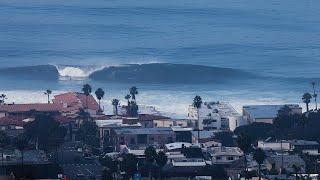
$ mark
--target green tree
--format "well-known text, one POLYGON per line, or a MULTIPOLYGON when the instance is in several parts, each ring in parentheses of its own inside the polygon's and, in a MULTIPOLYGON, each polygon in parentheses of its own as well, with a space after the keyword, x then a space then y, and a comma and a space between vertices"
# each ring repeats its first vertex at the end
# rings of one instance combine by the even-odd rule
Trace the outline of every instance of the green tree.
POLYGON ((59 146, 59 145, 63 143, 67 130, 65 127, 59 125, 61 124, 55 120, 52 116, 44 114, 40 114, 35 117, 35 120, 29 123, 24 127, 26 136, 32 141, 35 142, 37 148, 39 146, 40 149, 47 150, 56 150, 59 146))
POLYGON ((315 103, 315 109, 317 110, 318 109, 317 104, 317 98, 316 87, 315 89, 316 84, 314 80, 311 84, 312 84, 313 90, 313 95, 315 103))
POLYGON ((218 165, 207 165, 205 168, 205 172, 209 175, 210 175, 212 180, 223 180, 228 179, 228 177, 227 173, 223 167, 218 165))
POLYGON ((137 117, 138 115, 138 110, 139 110, 138 106, 135 101, 131 101, 130 103, 129 101, 129 106, 126 107, 127 115, 131 117, 137 117))
POLYGON ((158 165, 159 169, 159 176, 161 180, 161 173, 162 169, 167 163, 168 159, 166 155, 163 151, 159 151, 157 155, 155 160, 157 165, 158 165))
POLYGON ((125 97, 125 98, 127 101, 127 106, 129 106, 131 95, 129 94, 128 93, 125 97))
POLYGON ((89 121, 85 121, 80 127, 78 131, 77 132, 77 137, 86 144, 92 147, 98 147, 99 145, 99 138, 97 137, 98 135, 98 128, 95 122, 89 121))
POLYGON ((259 180, 261 180, 261 163, 262 165, 266 157, 265 152, 260 148, 259 148, 255 150, 253 154, 253 158, 258 164, 258 168, 259 180))
POLYGON ((154 165, 155 159, 156 161, 157 154, 156 149, 152 146, 150 146, 146 148, 144 152, 144 153, 146 157, 146 159, 147 167, 150 179, 152 179, 152 174, 151 169, 154 165))
POLYGON ((199 143, 200 135, 200 119, 199 110, 201 107, 203 102, 202 101, 201 97, 197 95, 196 95, 193 100, 193 107, 197 109, 197 123, 198 121, 197 125, 198 137, 198 141, 199 143))
POLYGON ((6 146, 8 146, 10 143, 10 139, 8 135, 3 131, 0 131, 0 139, 1 155, 1 163, 2 169, 4 169, 3 160, 4 162, 4 157, 3 152, 6 146))
POLYGON ((99 106, 99 112, 103 111, 101 109, 101 99, 104 97, 105 93, 103 89, 102 88, 98 88, 95 92, 95 94, 98 100, 99 106))
POLYGON ((118 111, 119 101, 118 99, 114 99, 112 100, 112 104, 114 107, 114 112, 115 110, 114 114, 117 115, 118 115, 118 111))
POLYGON ((113 179, 115 176, 115 174, 118 170, 118 161, 113 159, 112 158, 108 156, 103 156, 105 157, 100 157, 99 160, 100 164, 108 169, 112 175, 113 179))
POLYGON ((1 94, 0 97, 0 104, 5 104, 6 95, 5 94, 1 94))
POLYGON ((105 167, 102 171, 102 180, 110 180, 114 179, 112 175, 112 173, 110 169, 106 168, 105 167))
POLYGON ((136 96, 138 93, 138 88, 134 86, 132 86, 129 90, 129 92, 133 100, 136 100, 136 96))
POLYGON ((88 112, 88 96, 91 94, 92 90, 91 86, 89 84, 85 84, 85 86, 84 84, 82 90, 83 92, 86 97, 86 108, 88 112))
POLYGON ((24 151, 28 145, 28 141, 26 136, 25 134, 22 134, 18 135, 15 139, 15 145, 17 149, 21 152, 21 159, 22 171, 24 168, 24 151))
POLYGON ((247 164, 247 160, 246 156, 248 152, 249 153, 251 146, 251 141, 248 135, 247 135, 243 133, 242 133, 238 136, 237 141, 237 145, 244 153, 244 159, 245 171, 244 169, 245 175, 245 179, 248 179, 248 173, 247 164))
POLYGON ((309 112, 309 103, 311 102, 312 96, 310 93, 304 93, 302 97, 303 102, 307 105, 306 106, 307 112, 309 112))
POLYGON ((47 96, 48 105, 49 103, 50 105, 50 95, 52 94, 52 90, 48 89, 43 93, 47 96))
POLYGON ((299 178, 298 174, 300 171, 301 170, 300 167, 296 166, 298 165, 293 164, 292 167, 294 171, 296 179, 298 180, 299 178))
POLYGON ((138 158, 137 159, 136 155, 132 154, 126 154, 125 156, 124 154, 123 160, 121 166, 124 171, 125 171, 126 175, 125 174, 126 178, 126 179, 130 179, 137 170, 138 158))

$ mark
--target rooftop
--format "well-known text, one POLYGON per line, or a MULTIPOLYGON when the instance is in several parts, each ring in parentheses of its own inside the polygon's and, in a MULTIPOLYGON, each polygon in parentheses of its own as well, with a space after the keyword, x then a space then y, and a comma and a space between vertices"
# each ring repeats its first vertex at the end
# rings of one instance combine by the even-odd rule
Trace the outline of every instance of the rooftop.
POLYGON ((316 141, 312 141, 302 140, 291 140, 290 143, 294 145, 301 145, 299 146, 308 145, 318 145, 320 144, 316 141))
POLYGON ((172 129, 170 128, 125 128, 121 129, 116 129, 114 130, 116 134, 169 134, 173 133, 172 129))
POLYGON ((149 121, 153 120, 166 119, 171 119, 168 117, 159 115, 149 114, 139 114, 139 117, 138 117, 140 121, 149 121))
POLYGON ((282 156, 283 158, 283 162, 287 164, 296 163, 304 163, 304 162, 299 156, 295 154, 296 155, 282 155, 284 156, 278 155, 273 155, 268 157, 267 160, 272 163, 280 164, 282 161, 282 156))
POLYGON ((84 108, 88 105, 88 109, 97 110, 99 109, 99 106, 97 102, 92 95, 89 95, 88 98, 85 94, 76 92, 69 92, 67 93, 61 94, 54 96, 54 99, 52 100, 54 103, 55 104, 63 104, 63 110, 71 111, 73 110, 77 110, 80 108, 84 108))
POLYGON ((239 149, 241 148, 235 147, 213 147, 209 149, 209 152, 214 155, 225 155, 242 156, 243 154, 243 152, 239 149))
POLYGON ((181 149, 183 144, 185 147, 189 147, 193 144, 186 142, 173 142, 175 143, 170 143, 165 145, 166 149, 168 150, 181 149))
POLYGON ((10 104, 0 105, 0 112, 7 112, 11 113, 18 112, 28 112, 34 110, 40 112, 53 112, 61 110, 62 106, 59 104, 38 103, 33 103, 35 104, 10 104))
POLYGON ((121 119, 110 119, 106 120, 95 120, 96 124, 99 128, 108 127, 141 127, 141 124, 140 123, 132 124, 123 124, 123 120, 121 119))

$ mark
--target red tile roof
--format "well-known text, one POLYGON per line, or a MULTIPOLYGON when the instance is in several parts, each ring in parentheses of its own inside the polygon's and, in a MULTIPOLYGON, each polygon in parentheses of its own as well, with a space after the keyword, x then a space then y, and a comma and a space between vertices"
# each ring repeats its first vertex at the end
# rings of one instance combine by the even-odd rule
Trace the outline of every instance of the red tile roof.
POLYGON ((6 126, 13 125, 22 127, 27 123, 22 120, 26 118, 24 118, 18 117, 20 118, 16 117, 4 117, 0 118, 0 126, 6 126))
POLYGON ((66 111, 76 111, 80 109, 81 108, 86 108, 86 105, 88 99, 88 108, 92 110, 99 110, 99 106, 97 102, 92 95, 89 95, 88 97, 82 93, 73 92, 69 92, 67 93, 66 93, 54 96, 53 102, 56 104, 63 104, 63 110, 66 111))
POLYGON ((54 119, 61 124, 67 124, 71 122, 74 122, 75 120, 71 118, 64 116, 58 115, 60 116, 55 116, 54 119))
POLYGON ((51 112, 58 111, 60 110, 62 106, 59 104, 7 104, 3 105, 0 105, 0 112, 27 112, 33 110, 35 110, 41 112, 51 112))

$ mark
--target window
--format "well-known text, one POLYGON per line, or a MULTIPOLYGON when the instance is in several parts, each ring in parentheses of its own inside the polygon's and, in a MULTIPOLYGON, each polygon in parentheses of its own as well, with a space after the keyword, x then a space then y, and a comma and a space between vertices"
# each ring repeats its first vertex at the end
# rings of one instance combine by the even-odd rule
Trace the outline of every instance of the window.
POLYGON ((147 135, 145 134, 141 134, 137 135, 137 143, 140 144, 146 144, 147 142, 147 135))
POLYGON ((133 138, 131 138, 130 141, 131 144, 136 144, 135 141, 135 139, 133 138))
POLYGON ((222 157, 218 156, 217 155, 216 160, 221 160, 221 158, 222 157))
POLYGON ((230 161, 234 160, 234 157, 229 157, 226 159, 230 161))

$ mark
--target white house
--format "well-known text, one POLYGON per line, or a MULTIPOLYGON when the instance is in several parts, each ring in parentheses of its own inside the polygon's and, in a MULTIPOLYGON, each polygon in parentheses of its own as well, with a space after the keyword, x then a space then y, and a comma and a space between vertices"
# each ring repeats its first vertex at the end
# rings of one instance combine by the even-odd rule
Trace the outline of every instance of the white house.
POLYGON ((208 148, 208 151, 212 157, 212 164, 230 164, 237 160, 239 160, 244 155, 240 148, 236 147, 225 147, 221 146, 223 147, 216 147, 208 148))
MULTIPOLYGON (((223 102, 205 102, 199 110, 200 129, 221 129, 230 130, 232 131, 237 127, 244 125, 248 124, 247 123, 246 119, 244 119, 242 115, 237 112, 229 103, 223 102)), ((190 119, 197 120, 198 116, 198 110, 191 105, 190 104, 189 109, 188 118, 190 119)))

